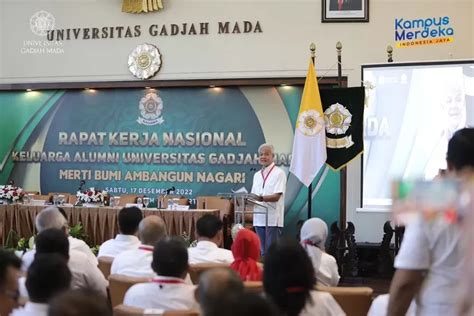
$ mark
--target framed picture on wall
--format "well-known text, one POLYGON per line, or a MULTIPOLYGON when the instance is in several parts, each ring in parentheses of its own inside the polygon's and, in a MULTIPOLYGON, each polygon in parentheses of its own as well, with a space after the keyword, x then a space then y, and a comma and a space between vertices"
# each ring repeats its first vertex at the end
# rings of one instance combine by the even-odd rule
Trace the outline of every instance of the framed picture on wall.
POLYGON ((369 22, 369 0, 322 0, 322 23, 339 22, 369 22))

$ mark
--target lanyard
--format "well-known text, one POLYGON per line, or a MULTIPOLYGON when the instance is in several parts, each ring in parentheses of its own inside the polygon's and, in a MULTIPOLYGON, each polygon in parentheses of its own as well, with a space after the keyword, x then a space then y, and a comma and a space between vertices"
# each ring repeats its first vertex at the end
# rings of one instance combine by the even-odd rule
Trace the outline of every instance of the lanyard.
POLYGON ((184 284, 184 282, 183 280, 173 279, 153 279, 152 281, 153 283, 162 284, 184 284))
POLYGON ((146 251, 153 252, 154 248, 155 247, 144 245, 141 246, 140 245, 138 249, 146 251))
POLYGON ((266 187, 265 186, 265 184, 269 176, 273 170, 275 166, 275 164, 273 164, 273 165, 265 177, 263 173, 264 170, 261 170, 261 173, 263 180, 262 188, 266 187))

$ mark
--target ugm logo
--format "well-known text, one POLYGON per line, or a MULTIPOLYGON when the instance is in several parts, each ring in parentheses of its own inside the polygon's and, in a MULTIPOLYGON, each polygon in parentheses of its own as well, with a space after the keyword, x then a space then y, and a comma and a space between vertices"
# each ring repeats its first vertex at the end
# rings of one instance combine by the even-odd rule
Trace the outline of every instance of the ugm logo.
POLYGON ((164 123, 164 118, 160 115, 163 109, 163 102, 161 98, 155 93, 149 93, 140 100, 139 107, 141 117, 138 117, 137 122, 143 125, 151 126, 164 123))
POLYGON ((142 13, 142 12, 146 13, 154 11, 158 11, 163 9, 163 5, 162 0, 150 0, 146 1, 140 0, 123 0, 122 8, 122 12, 133 13, 142 13))

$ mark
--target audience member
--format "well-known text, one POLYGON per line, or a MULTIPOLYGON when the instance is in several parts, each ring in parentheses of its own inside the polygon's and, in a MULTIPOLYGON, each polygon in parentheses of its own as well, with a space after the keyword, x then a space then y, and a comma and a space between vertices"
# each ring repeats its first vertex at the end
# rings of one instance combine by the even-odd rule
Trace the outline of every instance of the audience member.
MULTIPOLYGON (((103 275, 97 266, 92 265, 87 259, 85 255, 81 252, 70 249, 69 240, 62 230, 51 228, 42 231, 36 238, 36 255, 47 255, 55 253, 61 255, 66 261, 72 275, 71 288, 74 289, 81 289, 91 291, 104 297, 107 297, 107 290, 108 282, 103 275)), ((26 293, 21 293, 23 297, 26 293)))
POLYGON ((186 284, 183 280, 187 274, 188 266, 188 255, 187 248, 181 240, 172 238, 159 241, 156 245, 153 251, 153 257, 152 268, 156 272, 156 276, 151 282, 138 284, 131 287, 127 292, 124 299, 124 305, 147 309, 177 310, 182 309, 193 309, 198 307, 194 297, 195 286, 186 284))
POLYGON ((141 244, 137 249, 125 251, 115 257, 111 267, 111 274, 119 274, 134 277, 155 277, 155 273, 152 268, 151 265, 153 257, 154 245, 167 236, 165 223, 160 217, 153 215, 143 218, 139 225, 138 233, 141 244))
POLYGON ((37 254, 27 271, 26 286, 29 296, 29 300, 24 307, 14 310, 11 315, 14 316, 47 316, 48 312, 49 302, 53 297, 66 290, 70 287, 71 277, 71 273, 68 268, 66 260, 59 254, 51 253, 49 254, 37 254))
POLYGON ((292 239, 283 238, 278 240, 270 246, 265 257, 263 282, 266 295, 274 302, 282 314, 289 316, 306 315, 346 315, 334 299, 329 293, 317 291, 313 290, 316 280, 313 266, 306 252, 296 240, 292 239))
POLYGON ((328 233, 328 228, 326 223, 322 220, 318 218, 312 218, 305 221, 301 229, 300 236, 301 243, 311 260, 315 271, 318 284, 326 286, 337 286, 339 282, 340 276, 339 276, 337 263, 334 257, 325 252, 325 244, 328 233))
POLYGON ((107 300, 102 297, 98 297, 92 293, 81 290, 73 290, 62 293, 51 300, 49 310, 48 316, 112 316, 112 311, 107 300))
POLYGON ((104 242, 100 247, 98 257, 104 256, 113 257, 124 251, 138 249, 140 242, 136 235, 138 230, 139 222, 143 219, 143 215, 140 209, 136 207, 128 207, 120 209, 118 216, 119 235, 118 233, 115 238, 104 242))
POLYGON ((195 292, 196 299, 199 303, 204 316, 218 316, 230 313, 234 308, 233 303, 236 297, 243 294, 244 290, 243 282, 241 280, 238 274, 233 270, 224 268, 215 268, 204 272, 200 277, 198 287, 195 292))
POLYGON ((18 280, 20 276, 21 260, 12 252, 0 249, 0 316, 10 315, 11 311, 18 306, 19 291, 18 284, 18 280))
POLYGON ((223 238, 223 234, 222 230, 223 224, 221 220, 217 216, 210 214, 206 214, 197 221, 196 226, 198 241, 196 247, 188 248, 189 264, 206 263, 232 263, 234 259, 232 252, 226 249, 220 248, 218 247, 222 245, 223 238))
MULTIPOLYGON (((388 311, 388 316, 405 315, 409 306, 415 297, 417 302, 417 315, 456 315, 458 306, 457 289, 460 283, 463 259, 464 257, 460 242, 461 231, 457 225, 449 225, 439 220, 426 221, 420 216, 406 226, 403 242, 394 264, 397 269, 391 284, 388 311)), ((455 176, 467 169, 474 167, 474 128, 463 128, 455 133, 449 142, 447 156, 448 173, 455 176)))
POLYGON ((260 241, 257 235, 253 231, 246 229, 239 230, 231 248, 235 260, 230 267, 238 273, 243 281, 262 281, 262 270, 257 262, 260 256, 260 241))
MULTIPOLYGON (((40 233, 46 229, 53 228, 63 230, 66 235, 69 235, 68 229, 69 230, 67 221, 64 210, 62 214, 57 207, 51 206, 42 210, 36 217, 35 223, 38 233, 40 233)), ((83 241, 79 239, 68 236, 70 250, 73 250, 81 252, 86 256, 86 259, 93 265, 97 267, 98 263, 97 259, 87 244, 83 241)), ((35 248, 33 250, 26 252, 23 257, 23 263, 22 270, 26 271, 33 260, 35 253, 35 248)))
POLYGON ((228 305, 232 307, 227 309, 227 312, 222 313, 219 315, 234 316, 239 316, 243 315, 248 316, 272 316, 279 315, 278 311, 272 302, 260 295, 253 293, 247 293, 245 292, 240 295, 234 298, 232 304, 228 305))

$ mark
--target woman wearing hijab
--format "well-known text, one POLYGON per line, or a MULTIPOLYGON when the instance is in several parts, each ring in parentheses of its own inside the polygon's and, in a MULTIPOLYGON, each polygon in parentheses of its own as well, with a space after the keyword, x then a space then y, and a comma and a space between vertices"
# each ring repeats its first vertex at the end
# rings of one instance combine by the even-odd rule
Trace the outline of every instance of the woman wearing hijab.
POLYGON ((254 232, 247 229, 240 229, 233 243, 231 249, 235 260, 230 267, 238 273, 243 281, 262 281, 262 268, 257 264, 260 254, 260 241, 258 237, 254 232))
POLYGON ((328 228, 325 222, 318 218, 311 218, 304 223, 301 229, 300 237, 302 245, 305 249, 312 262, 315 271, 318 284, 326 286, 337 286, 340 278, 338 271, 338 267, 335 258, 324 251, 328 232, 328 228))

